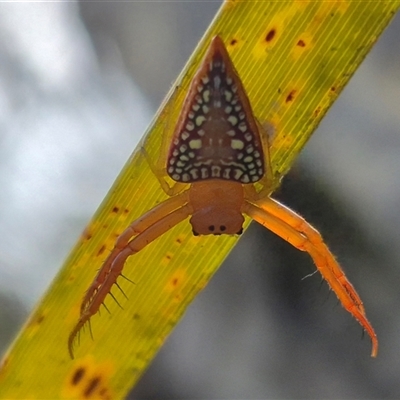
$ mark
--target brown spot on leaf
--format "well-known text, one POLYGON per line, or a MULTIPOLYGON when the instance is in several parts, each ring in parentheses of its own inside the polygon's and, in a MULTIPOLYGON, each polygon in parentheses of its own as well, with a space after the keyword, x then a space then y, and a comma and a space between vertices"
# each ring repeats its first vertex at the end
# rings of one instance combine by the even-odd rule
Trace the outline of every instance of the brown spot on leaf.
POLYGON ((119 207, 115 206, 114 206, 112 210, 113 213, 118 213, 119 211, 119 207))
POLYGON ((81 381, 85 373, 85 369, 81 367, 79 367, 74 373, 71 380, 71 384, 75 386, 76 385, 81 381))
POLYGON ((100 383, 100 378, 98 377, 94 377, 96 378, 91 379, 85 390, 83 394, 85 396, 83 397, 89 398, 94 392, 99 385, 100 383))
POLYGON ((182 296, 181 294, 177 294, 174 296, 174 300, 177 302, 181 302, 182 300, 182 296))
POLYGON ((183 269, 176 270, 173 275, 169 278, 167 282, 166 289, 169 292, 174 292, 180 288, 186 281, 187 275, 185 269, 181 268, 183 269))
POLYGON ((170 252, 167 252, 164 256, 163 260, 165 263, 169 263, 172 259, 174 254, 170 252))
POLYGON ((305 44, 304 40, 300 39, 297 43, 297 46, 301 47, 305 47, 306 46, 306 42, 305 44))
POLYGON ((276 31, 275 29, 271 29, 267 34, 265 38, 266 42, 271 42, 275 36, 276 35, 276 31))
POLYGON ((313 116, 315 118, 319 116, 317 115, 319 115, 321 111, 321 107, 317 107, 314 111, 313 116))
POLYGON ((288 95, 286 98, 285 102, 287 103, 292 102, 296 93, 296 90, 292 90, 288 95))
POLYGON ((108 381, 113 372, 113 368, 109 362, 105 362, 100 364, 95 362, 94 358, 91 356, 87 356, 78 362, 78 365, 71 365, 70 373, 66 378, 65 385, 63 386, 60 398, 89 399, 100 399, 105 400, 115 398, 110 391, 108 381))
POLYGON ((230 41, 230 45, 232 46, 236 45, 238 41, 236 41, 238 40, 234 38, 230 41))
POLYGON ((99 256, 104 253, 104 252, 106 248, 106 246, 104 245, 102 245, 97 253, 98 257, 99 256))

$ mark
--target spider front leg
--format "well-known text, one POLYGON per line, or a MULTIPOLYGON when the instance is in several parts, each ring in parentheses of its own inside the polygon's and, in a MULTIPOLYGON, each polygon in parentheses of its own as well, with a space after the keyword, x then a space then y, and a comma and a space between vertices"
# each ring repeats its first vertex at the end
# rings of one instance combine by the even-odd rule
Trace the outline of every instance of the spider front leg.
POLYGON ((120 276, 125 263, 128 257, 140 251, 147 245, 166 232, 193 213, 192 206, 188 203, 189 199, 186 191, 180 194, 164 201, 136 220, 120 235, 116 242, 115 247, 102 266, 85 296, 81 306, 81 311, 79 321, 69 336, 68 345, 70 354, 73 359, 73 343, 76 336, 84 325, 90 320, 91 316, 97 313, 105 298, 111 291, 112 286, 116 283, 119 276, 120 276))
POLYGON ((181 193, 181 194, 166 200, 157 205, 152 209, 134 221, 117 239, 111 253, 103 264, 85 295, 81 305, 81 314, 85 311, 87 307, 91 302, 94 296, 105 280, 109 273, 115 259, 118 255, 128 244, 133 237, 143 232, 159 220, 184 204, 188 202, 188 196, 186 192, 181 193))
POLYGON ((165 166, 164 168, 160 168, 156 165, 152 161, 150 156, 143 146, 140 150, 145 158, 153 174, 157 179, 161 187, 166 194, 171 197, 176 195, 184 190, 189 185, 178 182, 175 182, 171 187, 165 178, 167 175, 165 171, 165 166))
POLYGON ((318 231, 309 224, 300 216, 288 208, 271 198, 267 197, 253 204, 246 201, 241 210, 253 219, 291 244, 299 250, 308 252, 322 276, 328 283, 331 288, 336 294, 343 306, 362 326, 366 330, 372 341, 372 354, 373 358, 377 355, 378 343, 374 330, 365 315, 364 307, 360 298, 351 284, 346 277, 343 271, 326 245, 318 231))

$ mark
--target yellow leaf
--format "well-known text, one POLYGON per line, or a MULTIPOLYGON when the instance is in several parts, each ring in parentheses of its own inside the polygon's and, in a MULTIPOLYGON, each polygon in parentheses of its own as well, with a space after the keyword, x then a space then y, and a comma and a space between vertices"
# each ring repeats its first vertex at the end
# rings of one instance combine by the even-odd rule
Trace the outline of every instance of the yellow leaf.
MULTIPOLYGON (((106 302, 111 314, 105 312, 92 318, 93 341, 88 331, 81 334, 80 343, 75 349, 76 360, 69 359, 67 347, 68 335, 78 319, 81 299, 98 269, 113 246, 115 239, 129 223, 166 197, 143 155, 137 149, 129 160, 104 201, 68 258, 64 266, 4 359, 0 372, 0 398, 122 398, 139 378, 197 293, 206 285, 236 241, 234 237, 194 237, 187 222, 182 223, 128 260, 123 273, 136 284, 119 281, 130 300, 125 299, 114 290, 124 310, 119 309, 109 297, 106 302)), ((260 2, 246 1, 226 1, 177 81, 176 95, 161 108, 141 143, 155 163, 172 130, 165 127, 175 122, 189 84, 212 37, 218 33, 224 40, 249 96, 256 117, 272 134, 271 156, 277 185, 328 109, 398 9, 400 1, 293 1, 260 2)))

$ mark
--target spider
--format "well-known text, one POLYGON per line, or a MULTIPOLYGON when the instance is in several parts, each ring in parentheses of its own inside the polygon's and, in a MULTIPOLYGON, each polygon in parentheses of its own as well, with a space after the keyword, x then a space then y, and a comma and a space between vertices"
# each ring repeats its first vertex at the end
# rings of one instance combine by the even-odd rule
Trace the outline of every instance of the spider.
POLYGON ((215 35, 191 84, 175 129, 166 162, 166 173, 179 185, 185 184, 186 189, 175 194, 174 187, 170 188, 166 180, 156 174, 163 188, 170 197, 134 221, 117 239, 114 248, 98 272, 82 301, 79 320, 69 337, 68 345, 70 354, 73 359, 73 342, 79 331, 99 309, 108 293, 112 296, 111 289, 122 272, 126 260, 179 223, 188 218, 194 235, 241 235, 244 221, 243 213, 276 234, 301 251, 306 251, 312 258, 318 270, 337 296, 343 306, 361 325, 372 340, 372 357, 377 356, 378 340, 373 328, 367 319, 362 301, 316 229, 296 213, 269 196, 272 189, 272 170, 269 157, 268 135, 262 132, 262 128, 253 115, 248 97, 222 40, 219 36, 215 35), (256 181, 262 189, 257 190, 256 181))

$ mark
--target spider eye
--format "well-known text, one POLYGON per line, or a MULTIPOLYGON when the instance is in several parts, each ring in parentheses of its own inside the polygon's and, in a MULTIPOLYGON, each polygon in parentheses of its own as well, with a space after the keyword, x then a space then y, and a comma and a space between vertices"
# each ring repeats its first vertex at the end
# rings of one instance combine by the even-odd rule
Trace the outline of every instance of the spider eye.
POLYGON ((222 225, 220 227, 220 231, 223 232, 226 230, 226 226, 222 225))
POLYGON ((211 225, 208 227, 209 231, 213 232, 215 229, 214 225, 211 225))
POLYGON ((235 234, 240 235, 243 233, 243 228, 242 228, 235 234))

